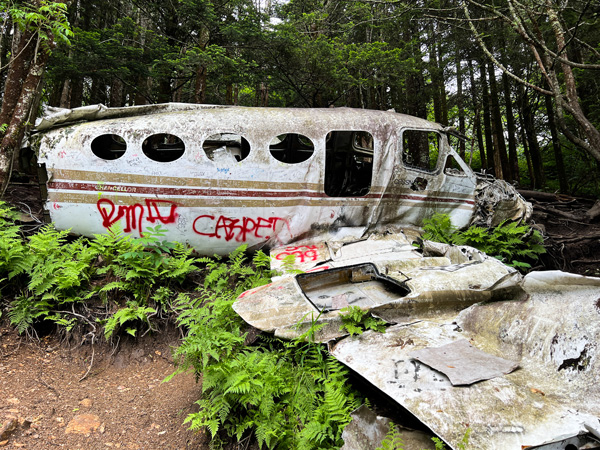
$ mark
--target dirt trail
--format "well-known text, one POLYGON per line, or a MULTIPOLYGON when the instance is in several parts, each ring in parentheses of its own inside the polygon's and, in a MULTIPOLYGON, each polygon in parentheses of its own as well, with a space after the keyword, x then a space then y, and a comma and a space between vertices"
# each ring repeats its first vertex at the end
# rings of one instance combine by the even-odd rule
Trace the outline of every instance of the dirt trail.
POLYGON ((70 352, 55 336, 45 337, 37 344, 22 339, 5 324, 0 326, 0 449, 43 449, 64 448, 69 450, 122 449, 208 449, 205 436, 189 431, 183 421, 188 414, 197 410, 194 402, 199 399, 201 391, 192 374, 178 375, 166 384, 161 381, 174 370, 170 357, 170 345, 176 345, 176 336, 147 337, 137 342, 129 341, 121 344, 117 353, 111 355, 114 349, 106 344, 94 346, 94 364, 86 378, 79 381, 87 372, 92 354, 90 344, 70 352))

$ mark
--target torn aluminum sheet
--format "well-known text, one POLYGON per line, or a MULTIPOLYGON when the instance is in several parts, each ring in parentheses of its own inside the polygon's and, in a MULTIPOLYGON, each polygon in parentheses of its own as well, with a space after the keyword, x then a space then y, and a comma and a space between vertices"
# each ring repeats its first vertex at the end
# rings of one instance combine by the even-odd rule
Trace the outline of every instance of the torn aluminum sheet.
POLYGON ((161 226, 165 239, 191 244, 199 253, 226 255, 244 243, 252 249, 280 247, 308 238, 319 240, 359 239, 383 230, 420 225, 435 212, 448 214, 456 226, 463 227, 476 221, 493 222, 510 217, 528 220, 527 204, 511 186, 479 178, 450 146, 443 128, 439 124, 392 112, 334 108, 319 109, 251 108, 232 106, 167 104, 114 108, 94 105, 68 110, 49 109, 38 125, 38 134, 31 139, 41 167, 45 205, 49 218, 57 228, 88 236, 105 233, 110 226, 120 226, 124 233, 138 238, 150 227, 161 226), (419 142, 431 143, 433 152, 427 160, 415 156, 424 148, 419 142), (482 205, 477 205, 477 198, 486 199, 482 205), (494 208, 495 203, 509 207, 494 208))
POLYGON ((410 357, 446 375, 454 386, 461 385, 469 385, 476 382, 493 378, 512 372, 518 367, 518 361, 512 361, 483 352, 472 345, 466 339, 460 339, 439 347, 430 347, 414 351, 409 354, 410 357))
POLYGON ((340 330, 342 310, 350 306, 357 306, 390 323, 406 323, 426 319, 443 321, 455 316, 459 311, 477 302, 519 297, 522 293, 519 283, 522 277, 516 270, 474 249, 470 251, 478 257, 465 263, 461 253, 461 263, 457 264, 447 257, 425 257, 417 252, 404 234, 395 234, 342 245, 319 246, 289 247, 275 250, 273 260, 278 265, 283 254, 312 255, 299 263, 305 268, 310 267, 308 259, 314 258, 315 265, 305 273, 280 278, 265 286, 243 293, 233 305, 234 310, 252 326, 284 338, 293 338, 301 335, 316 322, 323 325, 314 338, 323 342, 346 335, 345 331, 340 330), (330 259, 322 261, 328 254, 330 259))
POLYGON ((473 305, 444 322, 428 320, 410 324, 392 326, 384 333, 365 332, 362 336, 344 338, 331 349, 332 354, 411 412, 453 448, 458 448, 467 428, 472 429, 467 448, 482 450, 511 450, 531 447, 547 450, 584 447, 585 443, 594 442, 593 435, 600 430, 600 394, 598 344, 600 340, 600 279, 557 272, 534 272, 524 277, 523 288, 530 297, 526 300, 509 300, 473 305), (453 386, 446 376, 411 358, 412 351, 432 347, 438 347, 466 338, 480 349, 495 356, 520 361, 519 369, 511 373, 464 387, 453 386))

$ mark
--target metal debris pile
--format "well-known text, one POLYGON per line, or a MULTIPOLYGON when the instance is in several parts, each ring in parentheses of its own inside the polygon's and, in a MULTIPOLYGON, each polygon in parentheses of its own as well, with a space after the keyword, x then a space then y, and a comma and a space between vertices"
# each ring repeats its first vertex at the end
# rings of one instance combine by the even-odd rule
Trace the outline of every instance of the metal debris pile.
MULTIPOLYGON (((250 325, 284 338, 298 337, 314 322, 326 324, 317 335, 318 340, 329 343, 331 354, 408 410, 453 448, 458 448, 467 429, 471 431, 467 449, 597 449, 600 435, 600 385, 596 377, 600 371, 597 346, 600 338, 600 279, 555 271, 531 273, 523 277, 514 269, 474 249, 425 242, 424 255, 411 245, 412 238, 402 233, 342 244, 319 243, 274 249, 271 254, 274 268, 281 267, 286 256, 294 255, 304 273, 276 278, 273 283, 242 294, 233 307, 250 325), (385 333, 367 331, 357 336, 347 336, 339 327, 343 307, 355 305, 390 324, 385 333)), ((345 450, 368 448, 348 441, 345 450)), ((371 418, 369 427, 381 427, 371 418)))

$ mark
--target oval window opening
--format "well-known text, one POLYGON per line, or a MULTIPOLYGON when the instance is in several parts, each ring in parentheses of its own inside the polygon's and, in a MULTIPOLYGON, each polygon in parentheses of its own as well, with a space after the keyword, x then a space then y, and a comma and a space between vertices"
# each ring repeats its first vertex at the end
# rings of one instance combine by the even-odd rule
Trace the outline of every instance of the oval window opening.
POLYGON ((203 142, 203 149, 210 160, 217 163, 232 164, 243 160, 250 154, 250 144, 245 138, 237 134, 231 133, 218 133, 210 136, 203 142))
POLYGON ((91 144, 91 149, 95 156, 105 160, 114 160, 120 158, 125 153, 127 145, 125 141, 121 136, 114 134, 104 134, 94 138, 91 144))
POLYGON ((269 149, 272 156, 279 161, 289 164, 296 164, 301 163, 309 159, 314 154, 314 143, 306 136, 294 133, 288 133, 279 135, 273 138, 269 145, 269 149))
POLYGON ((166 134, 155 134, 145 139, 142 145, 142 150, 147 157, 158 162, 171 162, 180 158, 185 153, 185 146, 182 140, 178 137, 171 134, 166 134))

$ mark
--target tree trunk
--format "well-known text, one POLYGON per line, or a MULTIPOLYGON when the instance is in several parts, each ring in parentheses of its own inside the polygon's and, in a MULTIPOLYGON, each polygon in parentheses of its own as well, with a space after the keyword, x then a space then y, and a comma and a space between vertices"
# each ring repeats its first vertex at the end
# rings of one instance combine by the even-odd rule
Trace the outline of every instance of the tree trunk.
POLYGON ((550 129, 552 138, 552 143, 555 159, 560 191, 562 193, 568 193, 568 184, 564 164, 560 141, 554 115, 554 109, 551 97, 549 96, 545 96, 546 109, 548 118, 548 125, 550 129))
MULTIPOLYGON (((465 133, 465 115, 463 97, 463 87, 462 85, 463 81, 461 64, 460 53, 457 46, 455 57, 455 62, 457 85, 457 101, 459 124, 459 131, 463 136, 465 133)), ((465 159, 465 141, 459 138, 459 153, 461 158, 465 159)))
POLYGON ((70 93, 71 81, 70 79, 66 79, 63 84, 60 100, 59 106, 62 108, 69 108, 70 100, 70 93))
POLYGON ((509 165, 512 177, 512 181, 520 182, 517 148, 517 133, 513 111, 512 101, 508 76, 503 72, 502 79, 505 103, 508 135, 508 151, 509 165))
POLYGON ((494 67, 491 63, 488 66, 490 93, 492 120, 492 130, 494 146, 494 158, 496 170, 496 177, 512 182, 512 174, 509 166, 503 130, 502 118, 499 105, 499 98, 495 74, 494 67))
POLYGON ((523 121, 531 158, 533 172, 535 176, 533 188, 542 188, 545 183, 545 178, 542 160, 534 124, 534 116, 530 102, 529 102, 525 88, 522 87, 521 100, 523 121))
MULTIPOLYGON (((600 163, 600 131, 591 123, 582 110, 577 91, 575 77, 571 67, 568 63, 562 62, 561 66, 563 74, 565 90, 561 92, 558 78, 554 71, 549 72, 549 83, 552 87, 556 103, 558 120, 559 124, 568 138, 585 149, 600 163), (578 125, 580 131, 585 137, 585 139, 577 138, 568 128, 565 122, 563 110, 570 114, 578 125)), ((557 47, 559 50, 559 56, 568 61, 568 56, 566 51, 567 45, 565 38, 563 29, 558 16, 553 7, 552 3, 547 0, 546 3, 548 17, 554 33, 557 47)), ((553 67, 555 63, 546 55, 546 64, 549 68, 553 67)))
POLYGON ((13 112, 5 134, 2 139, 0 146, 0 194, 3 195, 8 184, 14 159, 15 151, 20 145, 24 135, 28 118, 35 100, 49 55, 49 51, 41 51, 36 55, 36 59, 30 63, 25 80, 24 80, 16 106, 13 112))
POLYGON ((471 95, 473 103, 473 110, 475 115, 474 122, 474 129, 476 130, 478 146, 480 154, 481 165, 481 169, 486 169, 487 167, 486 155, 484 146, 483 135, 481 127, 481 117, 480 108, 477 102, 476 88, 473 66, 471 59, 468 59, 468 63, 471 89, 471 95))
POLYGON ((531 186, 536 185, 536 176, 532 166, 531 156, 527 142, 527 139, 525 131, 525 126, 523 118, 523 112, 521 107, 519 117, 520 123, 521 139, 527 164, 529 177, 531 181, 531 186))
POLYGON ((83 87, 84 81, 82 77, 78 77, 71 80, 71 93, 69 107, 74 108, 81 107, 83 103, 83 87))
POLYGON ((207 72, 206 67, 202 65, 199 65, 196 74, 194 96, 195 103, 201 104, 205 103, 206 99, 206 92, 207 72))
POLYGON ((33 58, 35 46, 34 34, 27 31, 22 33, 17 31, 13 40, 13 55, 19 55, 15 58, 12 58, 10 63, 4 88, 4 94, 2 100, 2 107, 0 111, 0 126, 3 124, 9 124, 21 95, 23 79, 25 80, 29 63, 33 58))
POLYGON ((492 139, 490 104, 486 75, 486 65, 482 60, 480 63, 480 77, 482 96, 482 100, 483 118, 486 153, 487 159, 487 168, 489 173, 496 174, 494 162, 494 155, 492 139))
POLYGON ((114 107, 118 107, 122 106, 123 86, 122 81, 117 78, 113 78, 110 88, 110 95, 109 106, 114 107))

